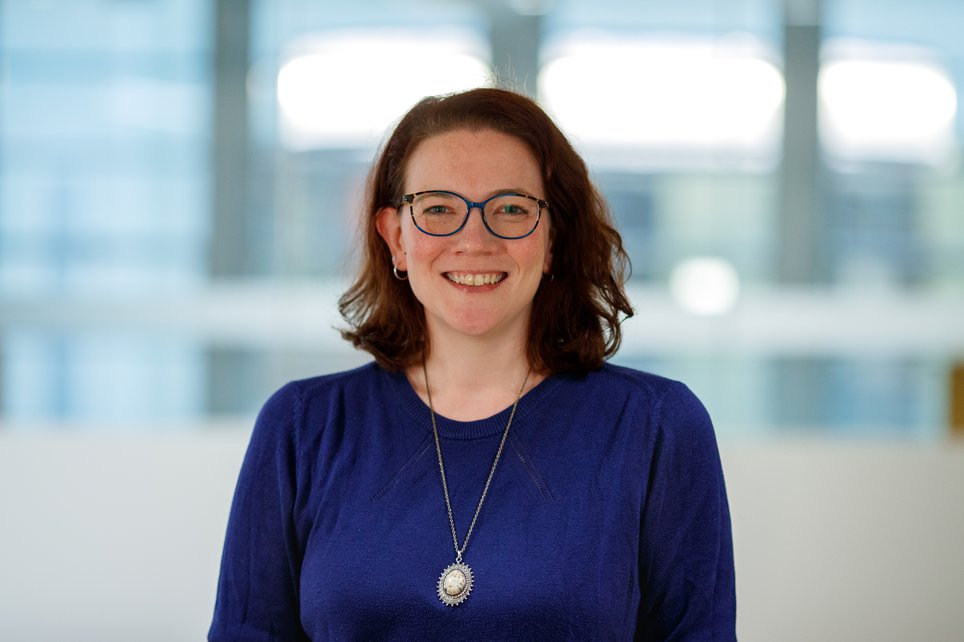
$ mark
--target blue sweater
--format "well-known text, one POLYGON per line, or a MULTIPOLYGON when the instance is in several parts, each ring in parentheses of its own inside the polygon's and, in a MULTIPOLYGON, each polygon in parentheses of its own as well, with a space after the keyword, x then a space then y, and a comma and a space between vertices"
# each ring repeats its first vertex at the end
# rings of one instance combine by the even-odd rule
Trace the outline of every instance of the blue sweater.
MULTIPOLYGON (((486 640, 735 640, 734 575, 730 521, 720 461, 711 422, 701 403, 683 384, 610 364, 584 377, 552 376, 522 397, 501 460, 463 560, 474 571, 474 589, 463 605, 445 606, 436 594, 439 575, 455 556, 442 490, 428 409, 403 376, 371 364, 352 371, 290 383, 273 395, 260 412, 242 468, 229 520, 210 640, 427 640, 456 638, 486 640)), ((509 408, 486 420, 463 422, 437 418, 457 532, 464 539, 508 417, 509 408)))

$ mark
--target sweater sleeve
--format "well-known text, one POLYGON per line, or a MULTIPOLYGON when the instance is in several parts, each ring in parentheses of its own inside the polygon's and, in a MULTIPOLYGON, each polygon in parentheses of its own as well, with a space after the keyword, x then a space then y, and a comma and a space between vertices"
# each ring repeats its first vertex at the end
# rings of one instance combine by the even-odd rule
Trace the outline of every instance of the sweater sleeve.
POLYGON ((208 636, 209 642, 302 641, 308 639, 301 626, 299 612, 299 579, 302 555, 296 534, 293 516, 296 489, 295 478, 297 435, 301 404, 294 386, 289 385, 275 393, 263 407, 256 422, 242 466, 230 513, 224 546, 213 621, 208 636))
POLYGON ((700 401, 683 384, 674 384, 657 404, 652 434, 653 444, 646 495, 643 499, 641 522, 639 566, 641 593, 636 640, 735 640, 735 584, 730 517, 719 453, 710 418, 700 401))

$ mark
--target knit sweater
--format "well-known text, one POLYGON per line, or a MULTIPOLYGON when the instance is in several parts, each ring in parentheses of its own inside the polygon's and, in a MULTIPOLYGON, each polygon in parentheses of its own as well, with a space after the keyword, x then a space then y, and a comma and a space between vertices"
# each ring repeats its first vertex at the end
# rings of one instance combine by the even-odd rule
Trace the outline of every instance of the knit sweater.
MULTIPOLYGON (((464 558, 475 579, 466 602, 452 607, 440 602, 437 585, 442 570, 456 559, 444 498, 429 411, 403 375, 370 364, 356 370, 289 383, 270 398, 258 417, 241 471, 228 524, 213 622, 208 636, 212 642, 279 640, 427 640, 459 638, 489 640, 735 640, 735 590, 730 520, 720 460, 710 419, 699 400, 681 383, 610 364, 583 377, 560 375, 549 377, 522 397, 464 558)), ((436 416, 458 541, 465 537, 511 410, 507 409, 484 420, 464 422, 436 416)))

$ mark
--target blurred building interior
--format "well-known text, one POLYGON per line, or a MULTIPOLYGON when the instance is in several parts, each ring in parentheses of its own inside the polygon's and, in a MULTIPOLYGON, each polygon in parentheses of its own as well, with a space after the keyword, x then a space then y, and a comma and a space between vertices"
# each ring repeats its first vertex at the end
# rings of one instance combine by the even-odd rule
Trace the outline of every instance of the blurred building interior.
POLYGON ((214 416, 246 416, 284 380, 364 361, 337 338, 332 303, 353 265, 356 220, 367 168, 387 127, 420 96, 494 82, 537 95, 583 151, 618 220, 633 261, 632 287, 638 311, 618 361, 686 380, 706 400, 722 436, 792 431, 910 435, 940 440, 952 430, 953 370, 964 354, 964 198, 958 94, 964 78, 963 8, 956 2, 715 0, 641 4, 624 0, 478 2, 436 0, 364 3, 152 0, 56 3, 24 0, 1 4, 0 292, 2 343, 0 411, 6 425, 174 424, 214 416))
MULTIPOLYGON (((94 458, 111 438, 227 440, 216 466, 219 505, 207 508, 216 547, 249 422, 270 393, 290 379, 339 370, 368 361, 340 339, 335 301, 352 273, 366 172, 391 122, 422 96, 487 84, 511 87, 538 98, 583 153, 618 222, 634 266, 629 289, 638 314, 625 322, 626 339, 615 361, 685 381, 709 407, 730 469, 739 462, 769 470, 755 449, 772 443, 845 444, 847 449, 898 443, 902 449, 953 449, 954 437, 964 435, 964 56, 964 4, 958 0, 462 0, 71 0, 0 0, 0 451, 8 447, 0 511, 28 510, 15 487, 47 451, 68 442, 94 458)), ((887 480, 887 471, 953 470, 944 463, 900 465, 886 456, 870 477, 887 480)), ((951 513, 938 531, 964 534, 964 511, 938 503, 926 517, 951 513)), ((956 502, 961 474, 948 472, 914 488, 938 487, 956 502)), ((763 482, 735 469, 734 496, 763 482)), ((820 473, 783 451, 791 470, 816 478, 820 473)), ((768 573, 747 554, 745 579, 768 573)), ((959 614, 943 620, 934 638, 962 623, 959 614)), ((844 478, 861 463, 826 468, 844 478)), ((0 580, 0 595, 13 596, 17 585, 0 580)), ((196 480, 208 479, 199 463, 187 466, 196 480)), ((886 522, 882 511, 858 536, 886 522)), ((177 461, 148 469, 175 474, 177 461)), ((23 610, 0 612, 24 625, 23 610)), ((964 570, 961 552, 948 566, 964 570)))

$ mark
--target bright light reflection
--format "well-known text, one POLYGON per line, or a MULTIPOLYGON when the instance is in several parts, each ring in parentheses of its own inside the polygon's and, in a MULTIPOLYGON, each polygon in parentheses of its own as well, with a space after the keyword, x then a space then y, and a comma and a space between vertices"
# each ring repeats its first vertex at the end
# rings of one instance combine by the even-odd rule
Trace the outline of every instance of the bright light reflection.
POLYGON ((928 63, 861 60, 842 60, 825 63, 820 75, 821 115, 821 137, 830 152, 849 158, 864 158, 940 164, 954 148, 954 126, 957 108, 957 98, 953 82, 943 71, 928 63))
POLYGON ((682 261, 672 271, 670 282, 670 290, 673 297, 682 308, 691 313, 701 315, 720 315, 730 311, 736 304, 739 294, 739 277, 734 267, 725 260, 709 257, 697 257, 682 261))
POLYGON ((648 43, 599 41, 576 41, 563 49, 563 55, 546 66, 540 78, 541 96, 562 127, 585 144, 608 147, 646 147, 660 149, 702 151, 729 150, 746 153, 772 153, 778 148, 784 89, 782 74, 772 63, 747 52, 745 46, 729 46, 723 42, 701 43, 669 41, 648 43))
POLYGON ((363 147, 376 145, 386 129, 420 99, 426 96, 462 90, 486 84, 490 71, 479 56, 466 49, 467 34, 433 32, 432 39, 394 34, 347 34, 308 41, 300 46, 298 55, 291 56, 278 73, 277 94, 282 142, 286 147, 300 149, 319 147, 363 147))

